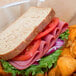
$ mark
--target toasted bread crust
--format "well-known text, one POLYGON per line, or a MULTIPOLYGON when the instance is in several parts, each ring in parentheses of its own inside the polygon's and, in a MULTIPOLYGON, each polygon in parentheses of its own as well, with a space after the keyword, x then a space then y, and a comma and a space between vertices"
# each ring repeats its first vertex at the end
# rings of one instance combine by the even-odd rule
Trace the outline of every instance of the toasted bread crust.
POLYGON ((39 8, 33 7, 31 8, 22 16, 15 22, 13 24, 0 34, 0 46, 1 44, 0 48, 1 52, 0 50, 0 57, 5 60, 8 60, 13 58, 19 54, 29 45, 39 32, 40 32, 44 29, 54 16, 55 14, 54 10, 50 8, 39 8))

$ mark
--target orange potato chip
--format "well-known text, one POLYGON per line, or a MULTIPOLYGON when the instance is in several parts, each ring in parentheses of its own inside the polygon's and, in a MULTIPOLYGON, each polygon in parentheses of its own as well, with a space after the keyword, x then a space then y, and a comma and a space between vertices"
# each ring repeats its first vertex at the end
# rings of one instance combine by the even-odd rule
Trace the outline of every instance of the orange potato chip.
POLYGON ((72 55, 70 53, 70 49, 68 48, 64 48, 62 49, 63 53, 62 51, 61 56, 67 56, 72 57, 72 55))
POLYGON ((68 26, 71 28, 76 28, 76 25, 70 25, 72 26, 68 26))
POLYGON ((70 34, 69 35, 69 40, 70 40, 74 41, 76 38, 76 29, 72 29, 70 30, 69 31, 70 34))
POLYGON ((66 58, 64 55, 62 58, 61 56, 58 60, 57 65, 59 68, 62 75, 63 76, 69 76, 74 72, 76 71, 76 59, 75 59, 71 57, 66 56, 66 58))
POLYGON ((72 25, 70 26, 69 27, 69 40, 70 40, 74 41, 76 38, 76 25, 72 25))
POLYGON ((56 65, 56 67, 52 69, 48 72, 48 76, 61 76, 61 74, 59 69, 56 65))
POLYGON ((35 76, 44 76, 44 74, 40 73, 39 73, 35 76))
POLYGON ((70 51, 73 57, 76 58, 76 40, 75 40, 70 47, 70 51))

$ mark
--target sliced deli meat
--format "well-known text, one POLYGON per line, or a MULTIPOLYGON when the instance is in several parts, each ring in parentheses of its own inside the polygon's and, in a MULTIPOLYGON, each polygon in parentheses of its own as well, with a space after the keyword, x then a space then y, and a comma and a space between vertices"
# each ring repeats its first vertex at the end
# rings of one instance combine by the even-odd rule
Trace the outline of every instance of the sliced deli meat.
MULTIPOLYGON (((35 54, 34 53, 33 57, 26 61, 9 61, 10 63, 11 64, 16 66, 13 66, 20 70, 27 68, 31 65, 37 60, 41 58, 43 54, 43 51, 40 50, 44 47, 45 43, 45 41, 40 42, 43 43, 43 46, 40 46, 39 50, 37 50, 35 54)), ((40 45, 41 45, 41 44, 40 43, 40 45)))
POLYGON ((30 65, 34 63, 36 59, 35 56, 38 56, 39 53, 42 53, 37 51, 33 56, 31 59, 24 61, 9 61, 10 64, 14 65, 14 67, 20 70, 22 70, 29 67, 30 65))
POLYGON ((41 46, 39 48, 33 56, 32 58, 26 61, 9 61, 9 63, 13 65, 15 67, 20 70, 26 69, 27 68, 34 63, 34 62, 42 57, 44 53, 45 43, 45 41, 40 42, 43 43, 39 45, 41 46), (42 50, 42 51, 41 52, 41 50, 42 50))
POLYGON ((23 50, 23 52, 11 60, 19 61, 22 61, 30 59, 37 50, 39 48, 41 41, 41 39, 34 41, 27 47, 27 48, 23 50))
POLYGON ((54 30, 49 33, 45 36, 41 38, 41 42, 40 45, 35 54, 33 54, 32 58, 28 59, 30 60, 24 61, 14 61, 10 60, 9 63, 11 64, 16 68, 20 70, 26 69, 27 68, 33 64, 34 62, 38 60, 46 54, 50 48, 54 45, 60 34, 67 30, 68 28, 68 24, 64 22, 60 21, 59 21, 57 25, 54 29, 54 30))
POLYGON ((66 32, 64 31, 68 29, 68 23, 62 22, 64 21, 59 21, 59 27, 58 25, 59 29, 62 29, 62 32, 60 33, 66 32), (61 25, 62 25, 62 26, 61 27, 61 25))

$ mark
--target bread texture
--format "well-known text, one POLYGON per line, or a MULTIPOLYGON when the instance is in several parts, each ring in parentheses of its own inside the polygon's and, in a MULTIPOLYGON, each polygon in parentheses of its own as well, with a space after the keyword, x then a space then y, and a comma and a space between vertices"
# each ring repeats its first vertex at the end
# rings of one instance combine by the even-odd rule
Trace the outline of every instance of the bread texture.
POLYGON ((5 59, 3 60, 8 60, 13 58, 22 52, 33 40, 37 35, 37 34, 43 30, 49 23, 54 16, 55 14, 54 10, 51 8, 42 8, 36 7, 32 7, 30 8, 29 8, 27 12, 26 12, 17 20, 11 25, 1 33, 0 34, 0 58, 5 59))

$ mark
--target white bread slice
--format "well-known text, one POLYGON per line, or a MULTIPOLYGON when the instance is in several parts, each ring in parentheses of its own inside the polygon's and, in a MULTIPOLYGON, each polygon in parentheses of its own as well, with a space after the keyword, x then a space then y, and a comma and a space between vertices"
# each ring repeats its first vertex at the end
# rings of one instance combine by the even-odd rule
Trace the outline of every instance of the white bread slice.
POLYGON ((5 60, 11 59, 21 53, 31 42, 36 36, 36 35, 44 29, 51 20, 55 14, 55 13, 52 8, 44 8, 32 7, 25 13, 16 21, 10 26, 1 33, 0 34, 0 58, 4 59, 5 60))

